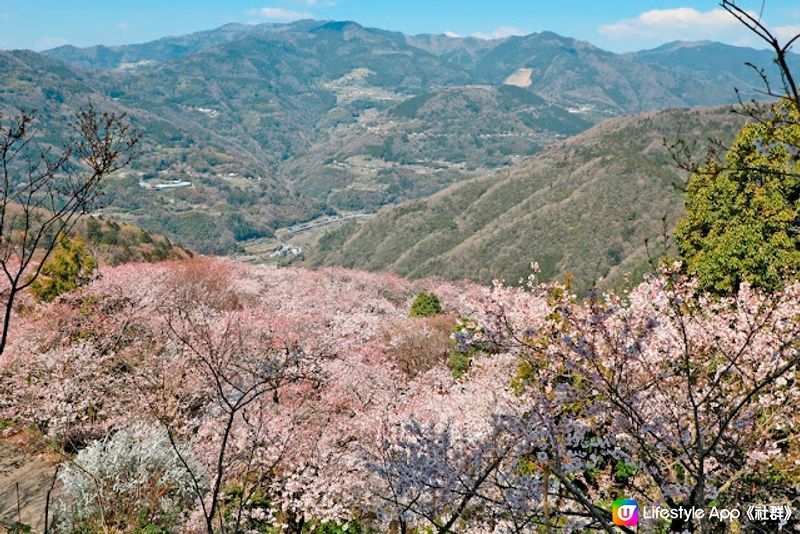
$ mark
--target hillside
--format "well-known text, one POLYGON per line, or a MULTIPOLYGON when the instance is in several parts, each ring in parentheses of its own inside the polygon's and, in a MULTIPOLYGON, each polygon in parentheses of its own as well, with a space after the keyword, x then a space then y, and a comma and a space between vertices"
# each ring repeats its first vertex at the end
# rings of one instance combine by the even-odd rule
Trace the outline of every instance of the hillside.
POLYGON ((143 141, 131 168, 108 178, 105 201, 111 205, 108 211, 117 219, 132 222, 154 232, 163 234, 191 248, 220 253, 235 250, 236 236, 266 235, 275 227, 312 217, 321 212, 312 202, 296 198, 283 181, 263 171, 262 165, 244 147, 221 138, 214 130, 194 121, 191 116, 163 113, 143 101, 138 103, 124 102, 97 77, 30 51, 0 52, 0 115, 13 116, 20 110, 35 110, 40 141, 45 144, 61 145, 70 133, 69 124, 77 110, 90 102, 100 110, 126 114, 128 119, 143 135, 143 141), (177 179, 188 180, 192 187, 180 190, 160 190, 142 186, 151 186, 177 179), (237 225, 246 229, 237 232, 237 225))
POLYGON ((155 262, 167 260, 178 260, 188 258, 192 256, 191 252, 173 243, 166 237, 149 232, 137 226, 118 222, 101 215, 86 216, 78 222, 73 232, 83 238, 87 243, 92 256, 96 258, 101 265, 116 265, 132 262, 155 262))
POLYGON ((530 262, 538 261, 544 280, 572 273, 578 292, 585 292, 596 279, 603 278, 603 285, 619 283, 627 273, 640 274, 646 260, 645 240, 657 240, 662 234, 662 218, 666 216, 670 229, 683 210, 682 193, 678 187, 685 177, 676 168, 662 141, 680 135, 688 139, 731 139, 744 120, 728 108, 669 110, 610 120, 503 171, 457 184, 423 201, 411 202, 386 210, 360 224, 352 222, 322 236, 317 247, 305 260, 312 265, 341 265, 417 277, 439 275, 453 279, 465 278, 485 282, 499 277, 514 283, 530 274, 530 262))
POLYGON ((678 43, 634 54, 614 54, 584 42, 547 32, 496 40, 428 35, 410 36, 348 22, 306 20, 289 24, 229 25, 209 31, 119 47, 62 47, 39 54, 28 51, 0 52, 0 112, 9 115, 22 108, 39 110, 40 130, 55 143, 64 137, 70 114, 91 100, 99 107, 126 113, 144 135, 144 147, 129 169, 108 181, 109 214, 199 251, 222 254, 241 253, 253 239, 268 239, 285 228, 339 214, 371 214, 383 207, 427 197, 451 185, 497 172, 609 117, 666 108, 735 102, 734 86, 751 97, 759 79, 743 63, 770 64, 765 52, 711 43, 678 43))
MULTIPOLYGON (((308 534, 355 531, 366 534, 394 532, 401 517, 411 534, 436 532, 440 516, 459 523, 459 532, 537 534, 545 521, 559 522, 553 531, 606 532, 612 528, 583 510, 605 509, 620 492, 640 499, 687 483, 684 472, 658 471, 658 464, 687 462, 694 478, 701 453, 691 448, 697 436, 722 436, 734 448, 716 449, 708 484, 730 488, 706 499, 733 509, 748 496, 797 506, 795 486, 736 474, 772 472, 777 476, 793 476, 800 451, 795 439, 770 457, 776 433, 798 434, 800 404, 788 362, 798 362, 794 341, 800 337, 800 287, 796 284, 772 296, 744 289, 738 297, 719 301, 694 295, 692 280, 666 275, 641 284, 624 296, 605 295, 586 303, 556 284, 516 288, 402 278, 342 269, 305 270, 247 266, 230 260, 200 257, 187 261, 105 267, 92 282, 47 304, 30 303, 14 320, 10 343, 0 360, 0 521, 13 531, 98 532, 104 530, 151 532, 208 532, 192 518, 244 517, 229 533, 287 531, 286 525, 308 525, 291 530, 308 534), (541 468, 520 469, 543 451, 559 465, 576 466, 568 486, 541 468), (421 292, 436 295, 441 314, 409 317, 421 292), (636 472, 634 482, 619 476, 621 455, 651 467, 636 472), (43 506, 52 483, 51 511, 58 511, 55 528, 43 529, 43 506), (698 403, 692 387, 709 383, 710 397, 698 403), (560 506, 543 512, 542 485, 560 506), (736 416, 719 435, 720 412, 736 416), (591 486, 603 508, 585 496, 591 486), (727 380, 720 380, 719 362, 726 363, 727 380), (673 423, 685 413, 689 427, 673 423), (650 457, 660 444, 666 445, 656 460, 650 457), (32 527, 13 528, 18 518, 32 527), (759 371, 770 377, 753 383, 759 371), (201 502, 220 507, 213 514, 201 502)), ((668 531, 653 519, 640 523, 642 532, 668 531)))
MULTIPOLYGON (((557 141, 585 130, 592 122, 547 101, 529 91, 510 86, 481 86, 443 88, 394 103, 387 110, 361 113, 356 119, 331 125, 331 133, 316 141, 310 150, 286 162, 282 168, 295 189, 319 199, 337 210, 360 210, 373 211, 384 205, 428 196, 449 185, 513 163, 521 157, 532 155, 557 141)), ((354 80, 336 86, 341 94, 358 87, 354 80)))

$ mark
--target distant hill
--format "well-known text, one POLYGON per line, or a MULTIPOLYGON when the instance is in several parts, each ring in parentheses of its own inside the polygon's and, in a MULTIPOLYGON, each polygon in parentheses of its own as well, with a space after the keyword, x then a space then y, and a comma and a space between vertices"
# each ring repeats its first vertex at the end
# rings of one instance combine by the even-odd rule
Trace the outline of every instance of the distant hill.
POLYGON ((269 236, 284 227, 341 212, 370 213, 388 205, 422 199, 454 184, 498 172, 610 117, 674 107, 711 105, 736 102, 735 86, 747 97, 757 95, 758 77, 743 64, 748 61, 769 67, 770 59, 766 52, 711 43, 677 43, 633 54, 614 54, 584 42, 548 32, 495 40, 429 35, 410 36, 344 21, 303 21, 288 24, 228 25, 212 30, 125 46, 61 47, 38 54, 28 51, 0 52, 0 112, 8 115, 21 108, 38 109, 42 134, 54 143, 63 138, 69 116, 91 99, 99 108, 126 112, 144 134, 145 146, 131 167, 108 182, 109 214, 206 253, 238 252, 249 240, 269 236), (167 188, 167 183, 191 183, 189 187, 167 188))
POLYGON ((240 141, 224 139, 211 125, 205 125, 190 113, 177 113, 160 110, 143 100, 137 102, 123 101, 109 80, 85 71, 75 69, 31 51, 0 51, 0 115, 12 116, 22 109, 36 111, 38 135, 43 142, 58 145, 62 144, 69 132, 68 124, 77 110, 91 102, 100 110, 127 114, 131 123, 143 133, 143 143, 131 168, 107 179, 106 197, 116 218, 138 224, 151 231, 164 234, 188 247, 209 252, 225 253, 236 249, 236 234, 231 228, 237 224, 268 233, 272 228, 313 217, 322 212, 313 201, 296 198, 284 182, 264 171, 261 162, 240 141), (193 187, 179 191, 158 191, 141 187, 140 183, 156 183, 176 178, 189 178, 193 187), (228 178, 231 173, 237 174, 237 179, 228 178))
POLYGON ((196 32, 188 35, 164 37, 147 43, 116 46, 99 45, 81 48, 70 45, 62 46, 43 52, 49 57, 77 67, 93 70, 120 69, 134 69, 157 63, 173 61, 217 45, 236 40, 251 35, 285 31, 289 28, 300 28, 309 26, 308 22, 296 22, 291 25, 275 24, 250 25, 231 23, 212 30, 196 32))
POLYGON ((539 262, 544 280, 572 273, 577 291, 584 292, 599 278, 604 286, 621 283, 626 274, 641 275, 647 260, 645 240, 655 243, 662 234, 662 217, 666 217, 670 229, 684 209, 680 188, 685 177, 675 166, 662 141, 679 135, 689 139, 731 139, 745 119, 728 108, 684 109, 649 113, 606 121, 585 132, 548 148, 541 153, 501 172, 456 184, 422 201, 410 202, 380 211, 377 216, 359 224, 352 222, 323 236, 317 248, 306 257, 308 265, 339 265, 378 271, 388 271, 411 277, 438 275, 453 279, 467 278, 485 283, 500 277, 513 284, 530 273, 530 262, 539 262))
MULTIPOLYGON (((781 85, 780 73, 774 61, 774 54, 767 50, 757 50, 708 41, 696 42, 686 42, 678 41, 663 45, 657 48, 633 53, 627 56, 638 61, 666 69, 687 80, 695 80, 698 84, 694 91, 690 92, 692 96, 691 105, 708 104, 708 95, 702 96, 698 92, 715 87, 737 88, 745 99, 763 99, 763 94, 759 92, 764 90, 763 81, 758 73, 749 63, 758 68, 763 69, 768 76, 774 89, 779 89, 781 85)), ((793 71, 800 71, 800 54, 790 52, 787 57, 788 62, 793 71)), ((716 95, 720 103, 730 101, 732 88, 716 95)))
POLYGON ((534 154, 557 141, 585 130, 593 124, 579 114, 570 112, 528 91, 512 86, 460 86, 440 89, 402 100, 381 111, 331 125, 332 133, 316 140, 310 150, 286 162, 282 169, 296 189, 320 199, 336 209, 372 211, 384 205, 428 196, 453 183, 485 173, 492 169, 510 165, 521 158, 534 154))
MULTIPOLYGON (((472 55, 475 60, 469 63, 459 62, 477 78, 487 83, 500 83, 519 69, 531 69, 531 90, 549 100, 565 106, 585 108, 587 114, 599 118, 673 107, 715 105, 736 101, 735 89, 739 88, 744 98, 761 98, 762 82, 755 71, 744 64, 750 62, 766 69, 775 83, 781 80, 769 52, 714 43, 672 43, 656 49, 629 54, 616 54, 600 49, 589 43, 548 32, 542 32, 523 36, 514 36, 496 42, 496 46, 472 55)), ((800 68, 800 55, 790 53, 790 61, 795 68, 800 68)), ((453 51, 442 52, 443 57, 452 57, 453 51)), ((469 49, 466 41, 462 49, 469 49)))

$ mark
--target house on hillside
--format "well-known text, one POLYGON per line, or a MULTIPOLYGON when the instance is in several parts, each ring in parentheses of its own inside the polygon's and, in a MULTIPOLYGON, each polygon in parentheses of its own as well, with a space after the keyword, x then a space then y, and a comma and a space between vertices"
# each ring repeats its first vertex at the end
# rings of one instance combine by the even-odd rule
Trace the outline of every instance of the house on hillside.
POLYGON ((187 187, 192 187, 193 183, 190 181, 175 179, 167 181, 156 183, 152 183, 142 180, 139 181, 138 185, 144 189, 157 190, 173 189, 187 187))

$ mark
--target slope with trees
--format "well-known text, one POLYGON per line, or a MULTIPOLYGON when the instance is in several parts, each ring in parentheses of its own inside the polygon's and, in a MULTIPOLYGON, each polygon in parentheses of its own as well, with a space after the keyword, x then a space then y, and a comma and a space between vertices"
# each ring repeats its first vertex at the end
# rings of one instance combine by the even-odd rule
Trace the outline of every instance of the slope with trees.
MULTIPOLYGON (((418 198, 533 154, 564 136, 572 135, 609 116, 667 107, 734 102, 736 88, 749 98, 761 79, 741 63, 765 64, 765 52, 716 44, 681 44, 631 55, 618 55, 548 32, 491 41, 434 36, 407 36, 346 22, 300 21, 292 24, 230 25, 215 30, 122 47, 63 48, 45 52, 49 59, 30 52, 3 53, 7 66, 0 106, 35 108, 61 117, 73 103, 89 99, 127 112, 147 134, 144 152, 130 175, 114 181, 115 204, 132 222, 203 251, 231 253, 241 249, 243 235, 267 235, 279 228, 339 210, 373 211, 385 205, 418 198), (196 189, 154 194, 137 186, 139 178, 156 183, 161 177, 191 180, 196 189), (527 89, 501 85, 518 70, 531 70, 531 84, 527 89), (254 231, 240 232, 238 216, 254 231), (718 75, 710 75, 708 65, 716 65, 718 75), (232 173, 250 181, 226 179, 232 173), (73 69, 49 58, 69 62, 73 69), (42 88, 30 87, 35 79, 42 88)), ((47 131, 63 131, 63 121, 49 121, 47 131)), ((797 64, 796 54, 789 54, 789 64, 797 64)))
POLYGON ((330 231, 305 258, 311 265, 340 264, 350 267, 389 271, 413 277, 437 275, 455 279, 466 278, 487 283, 498 277, 512 283, 527 276, 531 260, 539 262, 545 281, 571 272, 578 292, 585 292, 601 279, 604 287, 620 283, 628 273, 640 274, 647 268, 647 240, 654 249, 683 213, 681 197, 686 174, 676 165, 665 142, 679 135, 694 139, 729 139, 746 119, 726 107, 652 113, 608 121, 493 176, 485 176, 457 184, 428 199, 382 210, 375 218, 330 231))

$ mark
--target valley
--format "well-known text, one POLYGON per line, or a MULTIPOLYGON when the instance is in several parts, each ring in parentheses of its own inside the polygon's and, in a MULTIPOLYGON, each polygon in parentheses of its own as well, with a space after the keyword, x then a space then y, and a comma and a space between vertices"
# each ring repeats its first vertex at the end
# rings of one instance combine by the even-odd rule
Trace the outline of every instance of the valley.
MULTIPOLYGON (((405 274, 516 280, 538 255, 547 278, 575 271, 575 263, 593 263, 603 278, 619 281, 623 270, 640 271, 642 242, 658 236, 622 233, 604 244, 604 251, 580 252, 573 261, 539 248, 539 238, 522 248, 512 246, 520 233, 479 237, 483 225, 457 223, 459 215, 444 209, 430 229, 454 228, 423 242, 412 237, 430 216, 418 206, 440 205, 444 198, 498 189, 512 175, 540 189, 539 165, 554 166, 566 149, 576 168, 591 166, 598 180, 595 193, 601 205, 582 215, 593 224, 601 224, 598 214, 651 213, 641 195, 629 197, 614 188, 626 186, 604 178, 628 172, 673 176, 667 160, 621 147, 623 159, 582 160, 589 152, 571 150, 570 139, 613 117, 676 108, 735 103, 737 88, 744 99, 756 96, 760 79, 744 62, 770 66, 767 52, 712 43, 676 43, 632 54, 613 54, 587 43, 548 32, 490 40, 429 35, 409 36, 347 22, 305 21, 286 24, 227 25, 215 30, 122 47, 58 48, 39 54, 28 51, 0 51, 0 113, 13 114, 16 109, 37 109, 41 128, 57 143, 67 133, 70 114, 89 101, 126 114, 146 140, 130 169, 111 177, 106 186, 106 214, 160 234, 197 252, 311 265, 342 264, 405 274), (363 257, 355 249, 375 246, 372 227, 404 213, 415 213, 417 230, 402 226, 384 243, 394 252, 363 257), (526 257, 513 260, 457 242, 490 242, 526 257), (460 254, 495 257, 497 261, 454 270, 460 254), (300 225, 316 226, 301 236, 288 230, 300 225), (442 264, 439 254, 455 254, 442 264), (624 197, 629 206, 611 205, 624 197), (710 75, 708 64, 722 64, 710 75), (351 218, 353 213, 375 216, 351 218)), ((653 126, 661 138, 684 135, 683 125, 665 115, 666 124, 653 126)), ((652 217, 674 219, 680 211, 678 195, 665 194, 675 205, 652 217)), ((559 228, 567 242, 581 240, 576 225, 559 228)), ((494 214, 512 207, 483 200, 481 211, 494 214)), ((718 132, 715 124, 696 124, 701 139, 718 132)), ((557 227, 536 216, 539 236, 557 227)), ((642 132, 651 143, 658 143, 652 132, 642 132)), ((615 218, 603 227, 625 226, 615 218)), ((591 274, 578 274, 583 288, 591 274)), ((545 206, 533 203, 525 209, 543 210, 545 206)))

